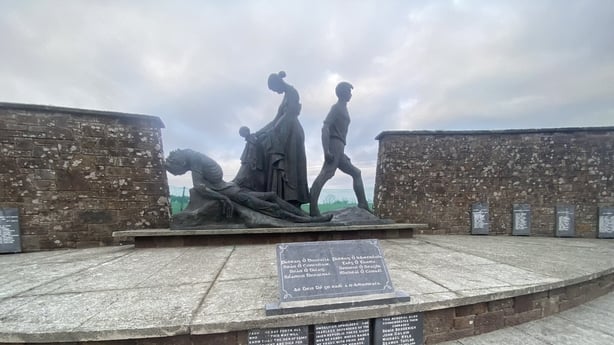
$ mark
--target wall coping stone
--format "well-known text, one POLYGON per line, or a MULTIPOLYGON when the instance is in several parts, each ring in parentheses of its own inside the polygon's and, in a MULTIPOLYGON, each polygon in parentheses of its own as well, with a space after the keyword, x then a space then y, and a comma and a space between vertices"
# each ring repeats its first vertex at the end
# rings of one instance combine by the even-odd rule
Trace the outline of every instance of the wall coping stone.
POLYGON ((591 132, 614 132, 614 126, 602 126, 600 127, 575 127, 553 128, 523 129, 508 129, 486 130, 402 130, 384 131, 375 137, 375 140, 381 140, 388 136, 414 136, 421 135, 444 136, 467 135, 520 134, 553 133, 591 132))
POLYGON ((18 103, 0 102, 0 109, 6 109, 23 110, 45 112, 59 112, 74 115, 84 115, 103 116, 121 118, 140 119, 150 121, 155 128, 166 128, 163 122, 159 117, 155 116, 139 114, 127 113, 110 111, 106 111, 86 109, 65 107, 47 105, 27 104, 18 103))

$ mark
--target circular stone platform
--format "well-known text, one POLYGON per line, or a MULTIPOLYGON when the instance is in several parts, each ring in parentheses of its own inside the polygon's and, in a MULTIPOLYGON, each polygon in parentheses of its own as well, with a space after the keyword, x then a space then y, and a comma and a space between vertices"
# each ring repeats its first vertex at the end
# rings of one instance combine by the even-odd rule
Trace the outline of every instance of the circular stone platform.
POLYGON ((156 337, 155 344, 245 344, 248 329, 318 324, 420 312, 424 312, 424 334, 427 344, 481 333, 554 314, 614 290, 614 247, 610 240, 490 236, 420 236, 410 239, 385 239, 380 241, 395 288, 410 294, 411 302, 395 304, 265 317, 264 304, 278 300, 274 244, 139 249, 129 246, 6 255, 0 257, 0 343, 77 343, 87 341, 123 344, 144 344, 156 337))

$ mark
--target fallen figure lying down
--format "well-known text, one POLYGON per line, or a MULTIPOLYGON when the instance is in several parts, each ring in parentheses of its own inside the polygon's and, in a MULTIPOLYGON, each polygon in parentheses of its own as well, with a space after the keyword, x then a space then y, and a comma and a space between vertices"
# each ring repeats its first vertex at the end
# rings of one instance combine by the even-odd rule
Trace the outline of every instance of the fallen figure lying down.
MULTIPOLYGON (((242 207, 236 207, 237 204, 255 212, 271 217, 295 223, 329 222, 333 215, 326 215, 313 217, 285 201, 273 192, 258 192, 243 188, 233 182, 227 182, 223 180, 223 172, 220 166, 212 159, 206 155, 189 149, 179 149, 171 152, 166 160, 165 165, 167 171, 174 175, 182 175, 191 170, 193 185, 192 193, 196 193, 204 200, 214 200, 220 203, 222 216, 226 218, 232 218, 235 213, 244 213, 238 215, 249 223, 250 214, 245 214, 242 207)), ((198 205, 190 205, 191 210, 198 209, 198 205)), ((191 198, 190 203, 193 203, 191 198)))

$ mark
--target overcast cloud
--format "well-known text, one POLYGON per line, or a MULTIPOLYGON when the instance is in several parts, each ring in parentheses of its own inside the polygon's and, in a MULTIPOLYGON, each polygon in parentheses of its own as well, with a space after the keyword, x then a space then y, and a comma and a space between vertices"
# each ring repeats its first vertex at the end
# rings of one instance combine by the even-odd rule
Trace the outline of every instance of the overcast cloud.
MULTIPOLYGON (((363 172, 366 186, 373 187, 378 144, 373 137, 385 130, 443 129, 492 129, 614 125, 614 0, 407 1, 108 1, 83 0, 14 1, 0 0, 0 101, 41 104, 157 115, 165 122, 163 137, 165 154, 176 148, 191 148, 209 155, 221 164, 230 180, 238 169, 243 143, 237 129, 244 124, 256 131, 273 118, 282 96, 267 90, 266 79, 271 72, 287 71, 287 82, 298 88, 303 105, 301 119, 305 132, 310 181, 317 175, 323 160, 320 138, 321 123, 335 99, 334 85, 344 79, 356 87, 349 108, 352 119, 346 152, 363 172)), ((350 179, 339 174, 326 187, 351 188, 350 179)), ((170 185, 189 185, 188 180, 169 176, 170 185)))

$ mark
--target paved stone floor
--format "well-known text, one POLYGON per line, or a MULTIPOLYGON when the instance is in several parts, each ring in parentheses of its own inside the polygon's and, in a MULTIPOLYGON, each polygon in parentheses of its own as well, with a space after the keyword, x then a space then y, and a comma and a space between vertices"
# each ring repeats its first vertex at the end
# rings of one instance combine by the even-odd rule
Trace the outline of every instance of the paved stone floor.
MULTIPOLYGON (((39 341, 110 340, 129 337, 140 338, 188 334, 208 334, 255 328, 277 327, 330 322, 386 315, 391 312, 405 313, 450 307, 509 297, 573 284, 614 272, 614 242, 610 240, 493 236, 418 236, 413 239, 381 240, 381 244, 395 288, 411 294, 411 302, 385 306, 366 307, 337 311, 268 317, 264 313, 264 304, 278 300, 275 245, 257 245, 140 249, 130 246, 0 255, 0 342, 39 341)), ((549 328, 560 325, 577 337, 590 333, 594 337, 598 337, 597 325, 610 321, 614 325, 613 315, 606 312, 614 307, 610 299, 610 309, 597 308, 598 304, 583 306, 575 312, 589 314, 594 310, 592 326, 568 321, 575 311, 564 313, 547 322, 541 321, 509 329, 520 334, 557 333, 549 328)))
POLYGON ((614 345, 614 292, 577 307, 547 318, 476 336, 443 343, 440 345, 489 345, 494 344, 517 345, 614 345))

